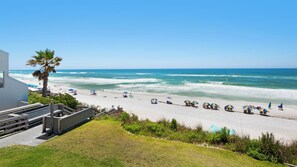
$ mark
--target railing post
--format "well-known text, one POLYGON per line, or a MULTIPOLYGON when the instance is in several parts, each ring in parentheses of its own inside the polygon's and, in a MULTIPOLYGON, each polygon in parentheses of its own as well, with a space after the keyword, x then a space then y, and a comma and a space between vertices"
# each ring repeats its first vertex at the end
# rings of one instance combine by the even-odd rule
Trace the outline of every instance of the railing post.
POLYGON ((53 99, 51 99, 50 110, 51 123, 51 127, 50 134, 53 134, 54 132, 54 104, 53 99))

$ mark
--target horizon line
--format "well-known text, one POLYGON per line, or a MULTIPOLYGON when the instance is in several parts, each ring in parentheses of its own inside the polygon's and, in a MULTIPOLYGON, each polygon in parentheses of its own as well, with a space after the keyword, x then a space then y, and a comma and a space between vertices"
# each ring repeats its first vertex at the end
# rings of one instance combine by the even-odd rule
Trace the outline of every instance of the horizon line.
MULTIPOLYGON (((252 70, 251 69, 267 70, 272 69, 270 70, 277 69, 297 69, 297 67, 291 68, 276 67, 274 68, 269 67, 265 68, 247 68, 231 68, 233 67, 227 68, 222 68, 218 67, 220 68, 63 68, 65 69, 61 68, 62 69, 58 68, 57 70, 204 70, 221 69, 231 69, 237 70, 248 69, 252 70)), ((26 71, 37 70, 35 69, 11 69, 8 71, 14 71, 19 70, 24 71, 28 70, 26 71)))

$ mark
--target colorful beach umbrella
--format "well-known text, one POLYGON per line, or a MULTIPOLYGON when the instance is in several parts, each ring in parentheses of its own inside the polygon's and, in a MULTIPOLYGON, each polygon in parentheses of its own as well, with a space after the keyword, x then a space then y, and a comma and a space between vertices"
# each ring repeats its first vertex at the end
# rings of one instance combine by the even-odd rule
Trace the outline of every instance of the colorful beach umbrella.
POLYGON ((206 103, 203 103, 203 107, 208 109, 209 107, 210 109, 210 104, 208 102, 204 102, 206 103))
POLYGON ((217 110, 219 107, 219 105, 215 103, 212 103, 211 106, 212 109, 217 110))
POLYGON ((231 111, 235 108, 231 105, 226 105, 225 108, 226 111, 231 111))
POLYGON ((251 110, 250 106, 245 106, 243 107, 244 113, 251 113, 252 108, 251 110))
POLYGON ((261 110, 260 108, 260 114, 262 114, 266 115, 268 113, 266 112, 270 112, 266 109, 262 108, 261 110))
POLYGON ((200 104, 196 101, 193 101, 192 103, 193 105, 197 105, 200 104))

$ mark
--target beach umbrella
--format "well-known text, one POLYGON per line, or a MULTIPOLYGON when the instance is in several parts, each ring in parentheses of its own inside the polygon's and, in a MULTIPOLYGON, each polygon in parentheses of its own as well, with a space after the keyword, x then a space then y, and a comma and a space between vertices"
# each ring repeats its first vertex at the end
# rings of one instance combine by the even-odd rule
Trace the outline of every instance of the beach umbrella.
POLYGON ((197 105, 199 104, 197 101, 193 101, 192 104, 197 105))
POLYGON ((217 110, 219 107, 219 105, 215 103, 212 103, 211 105, 212 109, 213 109, 217 110))
POLYGON ((191 104, 192 103, 188 100, 183 101, 185 102, 186 106, 190 106, 191 104))
POLYGON ((159 101, 155 98, 151 99, 151 101, 152 104, 157 104, 158 102, 159 101))
POLYGON ((245 106, 243 107, 244 113, 251 113, 252 108, 251 110, 250 106, 246 105, 248 106, 245 106))
POLYGON ((226 105, 225 108, 226 111, 231 111, 235 108, 231 105, 226 105))
POLYGON ((203 107, 207 109, 211 108, 210 107, 210 104, 208 102, 204 102, 206 103, 203 103, 203 107))
POLYGON ((260 108, 260 114, 263 115, 261 114, 265 115, 268 113, 266 112, 270 112, 266 109, 262 108, 261 110, 260 108))

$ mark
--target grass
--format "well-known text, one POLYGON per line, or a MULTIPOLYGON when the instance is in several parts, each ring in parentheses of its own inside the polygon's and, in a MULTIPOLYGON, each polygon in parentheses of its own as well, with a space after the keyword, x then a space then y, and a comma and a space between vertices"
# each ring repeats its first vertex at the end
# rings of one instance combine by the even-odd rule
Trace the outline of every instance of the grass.
POLYGON ((275 164, 263 161, 259 161, 245 155, 221 149, 202 147, 191 144, 160 139, 130 134, 121 127, 121 122, 110 120, 94 120, 72 131, 57 137, 41 145, 35 147, 19 146, 13 146, 0 149, 0 166, 10 167, 11 166, 26 166, 30 167, 39 166, 124 166, 229 166, 283 166, 280 164, 275 164))

